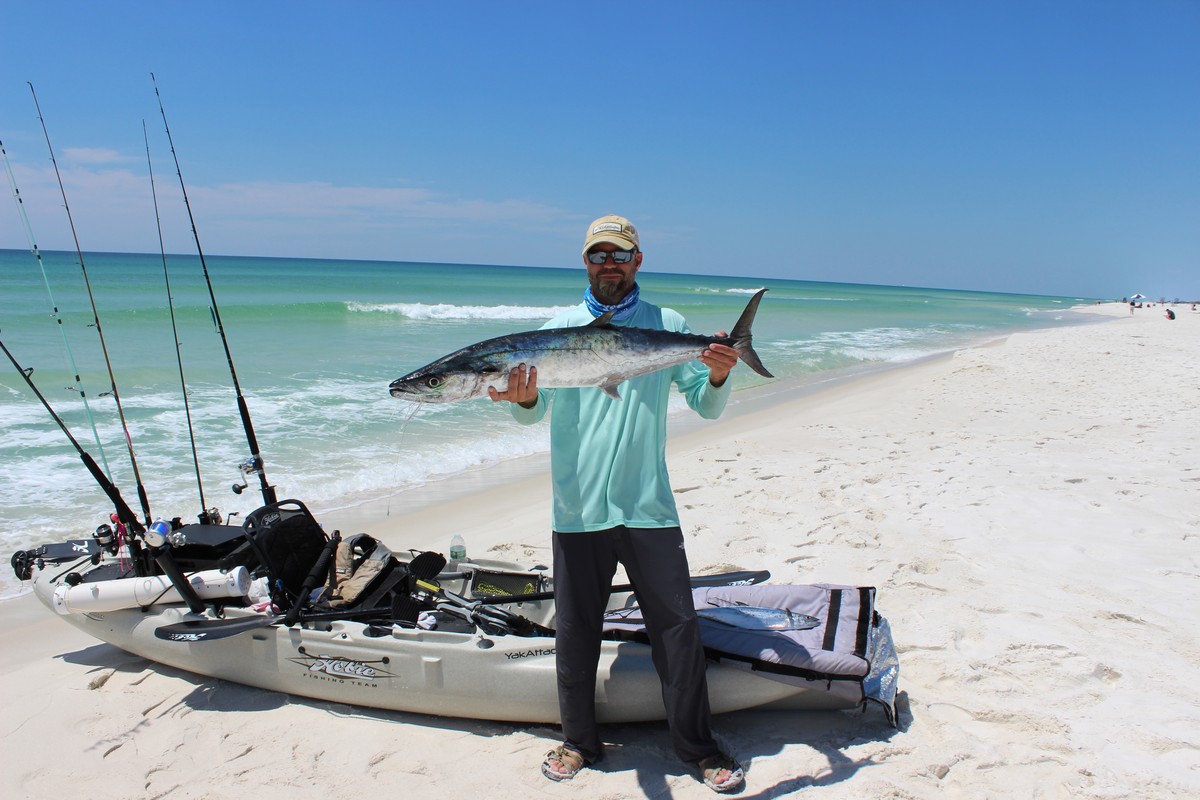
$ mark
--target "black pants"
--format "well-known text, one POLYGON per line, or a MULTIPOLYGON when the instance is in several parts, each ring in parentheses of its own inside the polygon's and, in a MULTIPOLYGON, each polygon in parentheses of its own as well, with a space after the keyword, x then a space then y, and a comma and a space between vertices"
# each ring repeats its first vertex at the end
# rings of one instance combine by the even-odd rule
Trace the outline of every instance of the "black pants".
POLYGON ((559 701, 564 739, 592 762, 602 757, 602 744, 596 723, 595 689, 602 634, 603 617, 617 563, 624 564, 643 615, 675 749, 682 760, 694 762, 719 752, 712 734, 705 659, 691 593, 690 578, 681 529, 676 527, 657 530, 620 527, 596 532, 553 533, 553 545, 556 606, 556 661, 559 701))

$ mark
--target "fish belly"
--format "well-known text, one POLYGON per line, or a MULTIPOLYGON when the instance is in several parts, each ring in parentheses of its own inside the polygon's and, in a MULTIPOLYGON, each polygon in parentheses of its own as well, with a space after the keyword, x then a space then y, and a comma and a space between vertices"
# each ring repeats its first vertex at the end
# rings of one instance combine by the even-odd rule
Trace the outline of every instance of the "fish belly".
POLYGON ((528 353, 524 363, 536 366, 538 371, 538 385, 547 388, 594 386, 619 383, 629 378, 667 368, 697 358, 702 350, 693 345, 683 346, 649 348, 623 347, 598 348, 594 347, 570 348, 528 353))

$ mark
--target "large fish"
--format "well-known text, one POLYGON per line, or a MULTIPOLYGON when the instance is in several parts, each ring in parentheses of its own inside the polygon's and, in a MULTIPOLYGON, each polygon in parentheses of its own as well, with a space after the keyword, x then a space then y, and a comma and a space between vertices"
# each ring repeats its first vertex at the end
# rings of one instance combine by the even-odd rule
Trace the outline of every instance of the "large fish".
POLYGON ((728 626, 751 630, 794 631, 808 630, 820 626, 820 619, 786 609, 748 607, 739 605, 714 608, 697 609, 697 615, 702 618, 711 620, 728 626))
POLYGON ((521 363, 536 368, 539 388, 596 387, 615 399, 621 399, 616 387, 626 379, 694 360, 713 342, 734 347, 740 359, 762 376, 771 377, 752 347, 751 327, 765 288, 753 296, 727 338, 610 325, 611 311, 585 326, 528 331, 494 338, 465 347, 390 383, 390 395, 418 402, 447 403, 487 396, 487 388, 500 382, 507 386, 507 375, 521 363))

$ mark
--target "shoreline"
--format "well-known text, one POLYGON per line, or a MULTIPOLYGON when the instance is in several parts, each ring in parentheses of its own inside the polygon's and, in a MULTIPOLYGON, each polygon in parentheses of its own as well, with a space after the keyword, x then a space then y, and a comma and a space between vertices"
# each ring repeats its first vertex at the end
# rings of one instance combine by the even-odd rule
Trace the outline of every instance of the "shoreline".
MULTIPOLYGON (((466 499, 501 497, 511 492, 522 493, 529 487, 537 484, 544 490, 546 507, 543 526, 529 535, 550 537, 549 452, 541 452, 496 463, 487 464, 433 480, 419 486, 402 489, 390 495, 324 511, 317 516, 329 530, 365 532, 391 545, 445 550, 450 536, 471 524, 454 510, 466 499), (389 541, 389 526, 411 515, 426 525, 436 522, 445 514, 450 514, 457 524, 446 527, 444 536, 401 542, 389 541)), ((782 408, 825 393, 851 393, 876 381, 952 357, 956 352, 1000 345, 1015 333, 988 334, 969 345, 930 354, 905 362, 876 364, 754 386, 735 393, 721 418, 703 421, 686 409, 672 414, 668 422, 668 468, 673 464, 672 454, 693 438, 720 437, 743 417, 761 415, 763 420, 782 408)), ((1084 318, 1088 316, 1117 316, 1111 306, 1124 313, 1123 303, 1096 306, 1076 306, 1063 311, 1081 315, 1080 325, 1097 324, 1106 320, 1084 318)), ((1019 333, 1059 330, 1055 328, 1033 328, 1019 333)))
MULTIPOLYGON (((265 288, 249 266, 226 275, 252 305, 234 305, 236 331, 262 344, 310 342, 312 350, 243 346, 238 370, 250 377, 246 396, 265 449, 266 470, 280 497, 299 497, 334 527, 357 526, 355 506, 366 504, 366 517, 385 518, 537 471, 536 464, 491 465, 518 454, 549 450, 546 428, 517 426, 503 410, 467 406, 425 408, 413 422, 413 408, 378 391, 379 362, 414 365, 435 356, 436 331, 450 332, 459 342, 520 326, 506 320, 512 301, 558 302, 565 296, 553 286, 519 287, 533 275, 481 267, 454 278, 447 294, 443 274, 404 269, 382 283, 353 272, 340 279, 326 267, 310 269, 281 259, 312 279, 291 284, 283 295, 265 288), (484 274, 503 279, 506 291, 477 296, 463 276, 484 274), (394 304, 389 282, 402 274, 409 303, 394 304), (358 336, 357 356, 346 351, 342 335, 358 336), (436 319, 445 310, 452 320, 436 319)), ((113 271, 114 309, 129 308, 110 320, 117 369, 133 401, 128 423, 154 512, 193 521, 201 505, 218 507, 236 523, 260 504, 262 494, 252 489, 235 498, 228 483, 249 451, 232 404, 219 343, 204 339, 206 350, 187 358, 199 469, 190 469, 181 413, 174 352, 142 348, 169 345, 150 330, 166 324, 165 311, 145 293, 145 281, 161 274, 161 263, 148 257, 102 264, 113 271), (135 365, 122 362, 138 352, 135 365)), ((863 359, 908 359, 921 353, 970 345, 972 339, 1022 327, 1064 324, 1073 299, 948 292, 940 299, 902 287, 859 287, 779 281, 779 301, 763 306, 757 318, 773 371, 788 378, 769 382, 783 398, 791 395, 785 384, 821 367, 859 368, 863 359), (888 311, 896 298, 914 297, 911 311, 888 311)), ((108 518, 109 505, 41 409, 25 402, 26 386, 9 379, 4 412, 7 528, 2 537, 9 552, 88 533, 108 518)), ((701 287, 661 275, 666 296, 684 302, 713 328, 730 323, 741 302, 732 292, 752 291, 741 277, 725 277, 701 287)), ((54 364, 61 359, 35 310, 43 298, 30 295, 30 311, 7 332, 31 337, 20 357, 40 364, 38 382, 54 379, 54 364)), ((101 442, 113 461, 111 476, 130 503, 137 493, 128 459, 114 447, 123 437, 115 419, 102 414, 98 434, 83 446, 104 464, 101 442)), ((54 403, 77 434, 87 434, 78 398, 54 403)), ((734 404, 762 384, 746 369, 735 380, 734 404)), ((184 330, 207 337, 207 311, 184 330)), ((0 576, 0 596, 18 592, 16 581, 0 576)))
MULTIPOLYGON (((509 521, 515 513, 527 520, 535 511, 524 503, 521 509, 504 500, 511 496, 527 497, 530 490, 536 491, 543 520, 525 537, 546 539, 547 550, 551 526, 550 519, 549 452, 522 456, 503 462, 483 465, 386 496, 322 513, 318 518, 331 530, 362 532, 381 538, 390 546, 446 550, 450 536, 457 532, 469 537, 474 531, 489 539, 494 537, 477 526, 490 524, 478 522, 479 508, 500 509, 489 513, 509 521), (442 525, 443 531, 424 533, 412 541, 391 541, 398 523, 414 524, 425 532, 442 525)), ((954 350, 922 357, 910 362, 880 366, 815 380, 795 380, 784 386, 769 384, 750 388, 732 398, 724 414, 717 420, 700 420, 688 411, 673 414, 669 422, 667 450, 669 469, 678 454, 747 428, 791 405, 828 394, 854 394, 860 387, 952 357, 954 350)), ((1007 337, 999 337, 983 347, 1007 337)))
MULTIPOLYGON (((416 486, 403 487, 390 494, 332 508, 312 508, 314 514, 327 531, 339 530, 346 534, 364 532, 381 539, 390 546, 445 551, 451 536, 473 526, 471 520, 455 515, 455 524, 435 534, 427 531, 438 528, 440 516, 476 496, 489 501, 540 484, 544 489, 546 506, 543 525, 529 536, 550 536, 549 490, 550 452, 545 451, 480 465, 462 471, 443 475, 416 486), (393 528, 411 517, 419 520, 425 532, 416 540, 392 541, 393 528)), ((856 385, 889 375, 919 368, 926 364, 954 356, 955 352, 999 344, 1014 334, 993 332, 966 346, 924 355, 910 361, 877 363, 779 381, 773 381, 736 391, 720 419, 703 421, 686 409, 673 411, 668 421, 668 467, 673 450, 690 436, 720 435, 723 428, 743 416, 764 413, 825 392, 853 391, 856 385)), ((1083 320, 1088 315, 1116 316, 1113 306, 1123 313, 1127 307, 1119 303, 1107 303, 1100 306, 1073 306, 1056 313, 1080 314, 1078 325, 1096 324, 1099 320, 1083 320)), ((28 595, 28 588, 0 595, 0 619, 8 601, 28 595)), ((1020 333, 1054 330, 1058 328, 1033 328, 1020 333)))
MULTIPOLYGON (((1196 494, 1200 479, 1200 392, 1194 374, 1200 348, 1200 314, 1129 313, 1108 303, 1099 324, 1034 330, 745 413, 670 438, 668 456, 693 573, 769 567, 773 584, 830 582, 877 586, 879 612, 889 619, 900 655, 900 730, 891 729, 876 708, 861 712, 738 712, 713 718, 718 739, 747 766, 747 796, 777 798, 800 792, 816 800, 964 797, 1170 798, 1200 793, 1200 644, 1186 620, 1200 577, 1196 494)), ((247 791, 267 800, 376 792, 434 793, 454 797, 477 793, 482 770, 493 792, 505 796, 712 797, 673 756, 663 724, 604 726, 610 757, 563 787, 544 780, 536 768, 558 729, 381 712, 288 697, 153 665, 77 633, 26 594, 0 615, 7 645, 0 659, 0 742, 4 756, 0 787, 8 797, 58 797, 86 774, 94 798, 207 798, 247 791)), ((390 546, 442 548, 460 525, 472 556, 549 563, 549 496, 546 479, 533 476, 486 492, 386 518, 376 529, 390 546)))

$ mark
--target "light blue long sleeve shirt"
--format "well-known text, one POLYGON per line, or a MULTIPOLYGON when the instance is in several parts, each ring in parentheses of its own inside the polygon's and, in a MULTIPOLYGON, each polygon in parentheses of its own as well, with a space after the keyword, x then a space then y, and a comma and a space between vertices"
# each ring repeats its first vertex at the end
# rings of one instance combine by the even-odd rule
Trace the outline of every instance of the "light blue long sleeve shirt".
MULTIPOLYGON (((617 386, 623 400, 615 400, 596 388, 539 389, 537 404, 529 409, 511 403, 513 418, 524 424, 536 424, 551 410, 551 465, 553 492, 553 529, 560 532, 597 531, 621 525, 640 528, 662 528, 680 525, 666 465, 666 423, 669 394, 673 383, 700 417, 715 419, 723 412, 731 390, 728 379, 720 388, 710 385, 708 368, 696 360, 662 370, 630 379, 617 386)), ((641 301, 630 319, 616 325, 688 333, 684 318, 675 311, 641 301)), ((595 319, 582 303, 550 320, 542 328, 559 328, 586 325, 595 319)))

